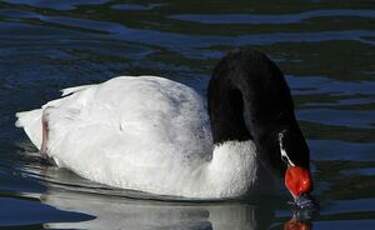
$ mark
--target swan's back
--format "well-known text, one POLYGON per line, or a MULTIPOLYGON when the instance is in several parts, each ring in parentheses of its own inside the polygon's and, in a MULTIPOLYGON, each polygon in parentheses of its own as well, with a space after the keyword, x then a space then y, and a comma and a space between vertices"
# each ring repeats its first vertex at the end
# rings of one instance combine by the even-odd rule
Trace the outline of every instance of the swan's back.
MULTIPOLYGON (((104 130, 109 128, 113 134, 119 139, 115 140, 104 140, 110 142, 122 142, 126 152, 131 151, 138 155, 143 153, 152 158, 152 152, 156 152, 159 155, 166 155, 170 154, 177 157, 182 156, 184 157, 199 154, 208 154, 207 147, 212 145, 210 138, 210 131, 208 125, 208 119, 201 98, 195 91, 188 87, 179 83, 162 78, 152 77, 119 77, 106 82, 97 86, 92 95, 92 106, 86 106, 85 112, 93 117, 88 118, 87 125, 92 121, 96 125, 101 122, 104 130)), ((118 145, 114 143, 115 149, 118 149, 118 145)))
POLYGON ((200 168, 204 162, 212 157, 212 143, 208 118, 201 97, 192 89, 182 84, 159 77, 145 76, 141 77, 117 77, 101 84, 77 87, 64 90, 64 94, 71 94, 48 103, 40 109, 17 114, 19 119, 17 125, 23 127, 34 144, 40 149, 42 132, 42 115, 48 121, 48 140, 47 147, 49 156, 54 158, 59 166, 68 168, 80 175, 96 181, 115 186, 145 190, 148 186, 154 186, 152 181, 175 181, 184 174, 192 171, 194 167, 200 168))

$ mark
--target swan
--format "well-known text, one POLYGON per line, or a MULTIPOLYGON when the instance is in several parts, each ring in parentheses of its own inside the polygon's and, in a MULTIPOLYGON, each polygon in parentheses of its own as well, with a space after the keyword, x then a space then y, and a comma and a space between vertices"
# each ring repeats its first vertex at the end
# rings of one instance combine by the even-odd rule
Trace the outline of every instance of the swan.
POLYGON ((206 104, 198 93, 186 85, 164 78, 153 76, 123 76, 114 78, 102 83, 69 88, 62 90, 62 97, 48 102, 39 109, 17 113, 16 127, 22 127, 31 141, 40 151, 43 156, 53 160, 58 167, 66 168, 87 179, 111 186, 154 194, 192 199, 235 199, 260 194, 274 193, 279 173, 284 179, 285 185, 293 197, 297 198, 312 191, 312 180, 309 168, 309 150, 295 117, 293 101, 287 83, 280 69, 263 53, 245 47, 229 52, 215 67, 208 85, 206 104))

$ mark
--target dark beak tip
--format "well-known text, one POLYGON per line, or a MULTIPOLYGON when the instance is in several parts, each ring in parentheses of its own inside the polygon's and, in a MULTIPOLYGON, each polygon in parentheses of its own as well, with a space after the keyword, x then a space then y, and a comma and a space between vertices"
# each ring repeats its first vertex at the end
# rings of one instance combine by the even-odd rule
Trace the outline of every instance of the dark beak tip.
POLYGON ((300 196, 296 197, 292 203, 293 208, 293 214, 297 217, 298 217, 302 220, 309 220, 319 214, 320 207, 319 203, 311 194, 305 193, 300 196))

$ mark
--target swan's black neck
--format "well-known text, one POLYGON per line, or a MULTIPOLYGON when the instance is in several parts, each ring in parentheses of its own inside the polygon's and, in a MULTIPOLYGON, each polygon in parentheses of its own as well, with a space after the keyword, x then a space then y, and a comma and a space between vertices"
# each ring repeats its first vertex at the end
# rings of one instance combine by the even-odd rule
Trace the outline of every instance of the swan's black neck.
MULTIPOLYGON (((231 52, 222 59, 215 68, 208 89, 208 108, 211 124, 214 143, 217 144, 232 140, 240 141, 249 140, 253 140, 256 144, 258 149, 263 152, 267 152, 274 158, 280 158, 280 156, 272 152, 280 153, 278 138, 279 133, 282 132, 291 137, 285 139, 291 140, 289 146, 293 146, 294 150, 303 151, 308 151, 307 146, 295 118, 294 111, 294 107, 289 88, 281 71, 268 57, 261 53, 250 49, 242 49, 231 52)), ((299 160, 305 165, 306 159, 299 160)), ((307 166, 308 164, 308 152, 307 154, 307 166)))

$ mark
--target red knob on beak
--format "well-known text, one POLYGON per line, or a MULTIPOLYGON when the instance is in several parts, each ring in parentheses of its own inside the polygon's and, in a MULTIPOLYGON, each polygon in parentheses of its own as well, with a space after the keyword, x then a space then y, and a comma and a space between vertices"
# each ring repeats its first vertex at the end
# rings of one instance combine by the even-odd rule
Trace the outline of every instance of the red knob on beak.
POLYGON ((289 166, 285 174, 285 185, 293 196, 297 197, 305 193, 308 193, 312 191, 313 185, 311 177, 309 170, 306 169, 301 167, 295 166, 291 166, 290 168, 289 166))

